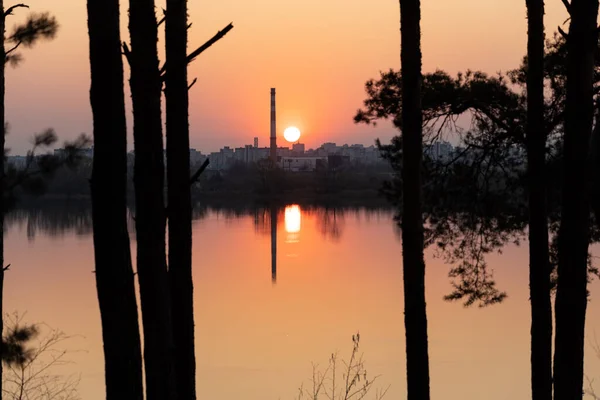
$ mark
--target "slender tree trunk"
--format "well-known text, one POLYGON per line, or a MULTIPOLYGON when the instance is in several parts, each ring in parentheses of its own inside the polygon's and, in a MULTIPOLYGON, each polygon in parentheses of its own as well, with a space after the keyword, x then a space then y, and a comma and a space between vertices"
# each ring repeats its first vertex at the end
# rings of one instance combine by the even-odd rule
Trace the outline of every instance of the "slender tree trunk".
POLYGON ((91 83, 90 98, 93 116, 94 152, 91 186, 96 283, 101 316, 105 363, 106 399, 143 399, 141 348, 137 306, 127 224, 126 190, 127 170, 126 125, 123 82, 123 69, 120 40, 119 9, 119 0, 87 0, 90 48, 91 83))
MULTIPOLYGON (((5 158, 4 154, 5 150, 5 137, 6 133, 5 124, 5 70, 6 58, 4 42, 5 23, 4 8, 3 0, 0 0, 0 10, 2 13, 0 16, 0 31, 3 35, 1 43, 0 56, 1 71, 0 76, 0 150, 0 239, 0 338, 2 338, 4 325, 3 320, 4 313, 3 304, 4 272, 4 231, 5 203, 5 158)), ((2 362, 0 360, 0 399, 3 392, 2 376, 3 368, 2 362)))
POLYGON ((164 169, 161 112, 161 83, 157 50, 157 25, 154 0, 130 0, 130 15, 129 26, 131 41, 131 52, 130 56, 131 76, 130 80, 134 120, 134 147, 135 151, 134 180, 136 214, 137 256, 144 339, 144 354, 147 400, 163 400, 175 398, 175 372, 173 362, 174 347, 172 333, 169 290, 166 262, 165 227, 165 211, 163 195, 164 169))
POLYGON ((192 266, 192 212, 190 186, 189 132, 188 107, 187 54, 187 0, 167 0, 167 7, 165 23, 166 57, 168 64, 165 79, 167 155, 169 257, 169 273, 172 303, 171 307, 174 339, 175 343, 175 361, 179 399, 196 400, 195 377, 195 357, 192 266))
POLYGON ((555 310, 556 314, 556 326, 554 372, 554 399, 559 400, 582 399, 583 380, 585 319, 587 302, 587 271, 590 207, 589 203, 587 158, 593 117, 593 81, 595 54, 598 45, 596 24, 598 13, 598 0, 572 0, 570 8, 571 20, 567 42, 567 87, 565 113, 564 170, 563 195, 559 235, 558 282, 555 310))
POLYGON ((594 213, 596 225, 600 228, 600 98, 597 97, 595 103, 595 122, 590 143, 590 171, 591 175, 590 178, 592 190, 591 203, 591 208, 594 213))
POLYGON ((552 315, 550 291, 550 274, 546 195, 545 156, 546 136, 544 126, 544 0, 526 0, 528 23, 528 38, 527 51, 528 57, 527 80, 527 140, 529 203, 530 298, 531 304, 531 387, 533 400, 552 400, 552 315))
POLYGON ((423 251, 424 243, 421 199, 422 195, 421 173, 422 155, 421 66, 420 31, 420 0, 400 0, 401 24, 402 113, 403 171, 403 188, 402 235, 404 295, 406 343, 408 400, 426 400, 430 399, 427 324, 425 294, 425 267, 423 251))

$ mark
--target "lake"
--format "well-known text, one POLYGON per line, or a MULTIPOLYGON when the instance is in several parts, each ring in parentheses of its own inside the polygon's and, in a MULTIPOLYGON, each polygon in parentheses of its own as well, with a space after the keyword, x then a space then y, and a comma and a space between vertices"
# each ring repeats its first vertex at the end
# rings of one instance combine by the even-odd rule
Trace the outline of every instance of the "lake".
MULTIPOLYGON (((311 386, 312 361, 325 368, 332 353, 339 350, 339 358, 348 359, 352 346, 352 335, 360 331, 360 346, 369 376, 380 375, 375 385, 381 388, 391 385, 386 398, 395 399, 406 397, 403 313, 401 242, 390 210, 306 208, 291 204, 274 212, 267 210, 228 211, 205 208, 195 212, 193 248, 198 399, 235 400, 295 399, 300 385, 311 386), (273 238, 276 242, 275 266, 272 260, 273 238), (276 224, 271 225, 271 216, 276 214, 276 224)), ((89 206, 72 205, 45 210, 20 210, 8 216, 5 236, 6 262, 12 265, 5 278, 5 311, 23 313, 26 322, 42 322, 73 336, 59 345, 72 351, 68 356, 72 363, 58 368, 57 373, 80 373, 79 391, 84 400, 104 399, 103 357, 98 306, 96 296, 89 206)), ((526 243, 519 247, 511 246, 487 258, 500 288, 508 293, 508 298, 501 304, 482 309, 444 301, 443 296, 451 291, 447 265, 428 250, 426 283, 432 399, 530 399, 529 346, 528 257, 526 243)), ((600 379, 600 360, 592 352, 593 335, 600 334, 600 286, 596 280, 590 285, 591 299, 588 309, 585 370, 588 377, 600 379)))

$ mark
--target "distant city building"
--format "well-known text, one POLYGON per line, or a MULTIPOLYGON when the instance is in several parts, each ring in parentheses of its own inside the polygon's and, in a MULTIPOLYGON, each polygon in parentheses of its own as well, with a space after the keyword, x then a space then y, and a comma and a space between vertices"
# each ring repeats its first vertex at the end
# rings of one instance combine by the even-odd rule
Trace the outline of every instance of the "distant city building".
POLYGON ((324 143, 321 147, 327 154, 332 154, 336 153, 337 147, 335 143, 329 142, 328 143, 324 143))
POLYGON ((292 153, 296 156, 303 155, 305 151, 305 144, 300 143, 296 143, 292 145, 292 153))
POLYGON ((313 171, 318 168, 327 165, 327 157, 281 157, 281 158, 278 164, 283 170, 290 171, 313 171))
MULTIPOLYGON (((277 164, 283 169, 294 171, 314 170, 320 166, 338 167, 345 164, 372 165, 379 163, 385 163, 377 147, 373 145, 367 147, 361 144, 346 144, 339 146, 332 142, 325 143, 316 149, 307 149, 304 143, 297 142, 288 147, 276 147, 277 164)), ((237 164, 244 164, 249 165, 270 157, 271 147, 258 147, 258 137, 254 137, 252 145, 248 144, 234 148, 226 146, 218 151, 205 154, 195 148, 190 148, 189 153, 191 167, 197 167, 207 159, 209 160, 208 170, 217 171, 225 170, 237 164)), ((448 154, 455 150, 450 145, 440 144, 442 145, 425 150, 438 154, 448 154)), ((26 156, 9 156, 6 163, 19 167, 25 166, 26 156)), ((82 150, 82 156, 92 158, 94 150, 92 146, 82 150)), ((132 151, 127 154, 129 167, 133 166, 134 160, 134 152, 132 151)), ((66 154, 65 149, 55 149, 53 155, 62 156, 66 154)), ((166 151, 164 151, 164 158, 166 166, 166 151)))
POLYGON ((203 162, 207 158, 200 152, 193 148, 190 148, 189 152, 190 158, 190 165, 195 165, 203 162))
POLYGON ((17 169, 21 169, 26 167, 27 161, 27 157, 25 156, 8 156, 6 157, 7 165, 8 165, 13 167, 17 169))

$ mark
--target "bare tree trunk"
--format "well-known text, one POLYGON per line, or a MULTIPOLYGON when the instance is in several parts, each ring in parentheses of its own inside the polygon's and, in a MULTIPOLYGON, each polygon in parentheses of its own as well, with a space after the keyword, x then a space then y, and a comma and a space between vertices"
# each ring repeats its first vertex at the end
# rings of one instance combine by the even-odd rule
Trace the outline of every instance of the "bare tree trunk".
POLYGON ((596 98, 595 111, 595 122, 590 141, 590 180, 592 192, 591 201, 591 208, 594 213, 595 221, 597 226, 600 227, 600 98, 596 98))
POLYGON ((425 294, 425 267, 423 251, 424 243, 421 199, 422 195, 421 170, 422 158, 421 61, 420 36, 420 0, 400 0, 401 24, 402 113, 403 173, 403 189, 402 232, 404 293, 407 369, 408 400, 426 400, 430 399, 427 324, 425 294))
POLYGON ((552 400, 552 315, 550 291, 550 274, 546 194, 545 157, 546 134, 544 127, 544 0, 526 0, 528 23, 528 37, 527 52, 528 56, 527 77, 527 142, 529 205, 529 239, 530 269, 529 273, 531 310, 531 387, 533 400, 552 400))
MULTIPOLYGON (((5 137, 6 133, 5 124, 5 72, 6 56, 4 42, 5 23, 4 6, 3 0, 0 0, 0 11, 3 13, 0 16, 0 31, 3 35, 1 43, 0 56, 1 71, 0 76, 0 167, 0 338, 2 338, 4 325, 3 320, 4 311, 3 306, 4 270, 4 219, 6 210, 5 199, 5 143, 5 137)), ((2 380, 3 365, 0 360, 0 399, 3 393, 2 380)))
POLYGON ((106 399, 143 399, 141 348, 137 306, 127 224, 126 188, 127 170, 126 126, 123 81, 123 69, 120 39, 119 10, 119 0, 87 0, 90 47, 91 86, 90 97, 93 115, 94 153, 91 183, 96 284, 101 317, 104 348, 106 399))
POLYGON ((136 202, 137 264, 143 324, 144 342, 144 356, 146 380, 146 399, 151 400, 175 399, 175 373, 172 356, 174 349, 171 321, 170 301, 166 260, 165 229, 165 211, 163 195, 164 177, 164 169, 161 112, 161 82, 157 50, 157 25, 154 0, 130 0, 129 25, 131 40, 131 52, 129 56, 131 69, 131 87, 134 121, 133 127, 135 156, 134 173, 134 183, 136 202))
POLYGON ((175 361, 179 399, 196 400, 195 377, 195 357, 192 266, 192 211, 190 187, 189 131, 188 106, 187 57, 187 0, 168 0, 165 20, 166 58, 168 65, 165 77, 167 156, 169 258, 169 273, 171 292, 171 307, 174 339, 175 343, 175 361))
POLYGON ((598 44, 598 36, 596 24, 598 13, 598 0, 573 0, 570 4, 571 21, 567 41, 567 87, 565 113, 564 166, 563 194, 559 235, 558 282, 555 310, 556 314, 556 326, 554 372, 554 399, 559 400, 582 399, 583 384, 584 342, 587 299, 587 271, 590 207, 589 201, 587 160, 593 116, 593 82, 595 54, 598 44))

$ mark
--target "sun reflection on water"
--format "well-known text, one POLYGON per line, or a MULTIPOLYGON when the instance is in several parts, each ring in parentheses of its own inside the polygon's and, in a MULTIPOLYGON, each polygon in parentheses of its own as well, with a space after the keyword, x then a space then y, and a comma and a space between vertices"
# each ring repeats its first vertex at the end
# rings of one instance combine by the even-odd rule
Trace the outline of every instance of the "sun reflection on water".
POLYGON ((287 232, 286 243, 294 243, 299 242, 299 233, 301 229, 301 208, 297 205, 290 205, 285 207, 285 231, 287 232))

